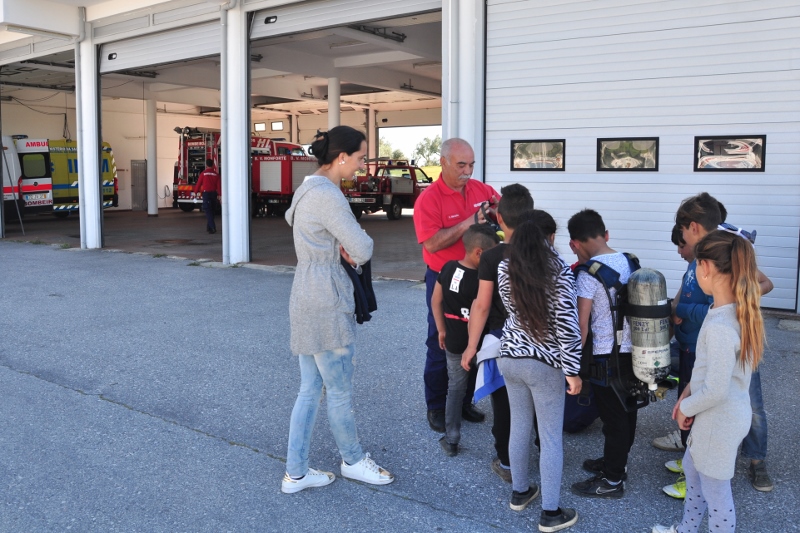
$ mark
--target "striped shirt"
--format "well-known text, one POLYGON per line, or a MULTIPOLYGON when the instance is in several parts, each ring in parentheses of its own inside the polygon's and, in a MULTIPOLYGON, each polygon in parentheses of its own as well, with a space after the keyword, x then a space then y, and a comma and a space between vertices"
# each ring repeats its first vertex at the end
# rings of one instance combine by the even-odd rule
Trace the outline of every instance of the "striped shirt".
POLYGON ((552 367, 561 368, 566 376, 575 376, 579 374, 581 354, 581 337, 577 309, 577 298, 574 277, 569 267, 557 253, 553 261, 556 272, 555 285, 555 292, 550 299, 547 329, 543 339, 536 339, 524 329, 518 317, 511 294, 511 288, 508 272, 508 260, 503 260, 498 267, 498 290, 508 313, 508 317, 505 323, 501 343, 501 357, 533 357, 552 367))

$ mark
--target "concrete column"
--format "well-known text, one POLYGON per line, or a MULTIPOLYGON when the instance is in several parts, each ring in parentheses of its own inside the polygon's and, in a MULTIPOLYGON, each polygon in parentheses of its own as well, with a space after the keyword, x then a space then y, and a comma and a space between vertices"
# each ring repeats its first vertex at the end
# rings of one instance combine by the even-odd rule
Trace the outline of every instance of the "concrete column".
POLYGON ((337 77, 328 78, 328 96, 327 100, 328 104, 328 130, 340 125, 341 121, 341 94, 340 79, 337 77))
POLYGON ((228 264, 250 262, 250 159, 249 155, 250 141, 250 128, 248 82, 250 75, 250 68, 248 48, 248 30, 246 13, 241 1, 232 9, 221 13, 223 28, 223 55, 221 72, 222 134, 222 196, 223 219, 222 223, 223 241, 223 263, 228 264))
POLYGON ((443 56, 443 106, 442 113, 443 139, 460 137, 468 141, 474 148, 477 162, 474 177, 481 179, 483 174, 484 148, 484 71, 485 49, 484 29, 485 25, 485 6, 483 0, 443 0, 443 32, 442 36, 443 56))
POLYGON ((379 141, 377 133, 377 112, 371 108, 367 110, 367 122, 366 131, 368 146, 368 158, 373 159, 378 157, 379 153, 379 141))
POLYGON ((76 46, 75 54, 77 136, 80 231, 82 249, 97 249, 103 247, 103 222, 101 184, 100 148, 101 144, 99 83, 97 47, 92 40, 91 28, 87 23, 86 38, 76 46))
POLYGON ((148 216, 158 216, 158 200, 157 159, 157 104, 156 100, 151 98, 146 100, 146 149, 147 171, 147 208, 148 216))
POLYGON ((289 115, 290 126, 290 130, 291 134, 290 141, 294 143, 299 143, 298 119, 297 115, 291 114, 293 115, 289 115))

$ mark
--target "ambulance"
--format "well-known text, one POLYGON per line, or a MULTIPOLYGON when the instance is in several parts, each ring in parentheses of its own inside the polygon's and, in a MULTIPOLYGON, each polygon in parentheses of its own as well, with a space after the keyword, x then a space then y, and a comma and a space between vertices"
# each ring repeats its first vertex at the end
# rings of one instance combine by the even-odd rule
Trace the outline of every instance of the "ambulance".
MULTIPOLYGON (((30 139, 22 134, 3 138, 3 192, 5 217, 9 220, 17 219, 17 208, 19 215, 49 213, 66 218, 70 213, 79 209, 77 141, 63 139, 30 139)), ((102 208, 118 206, 118 195, 117 172, 113 152, 109 144, 104 142, 102 146, 100 185, 102 189, 102 208)))

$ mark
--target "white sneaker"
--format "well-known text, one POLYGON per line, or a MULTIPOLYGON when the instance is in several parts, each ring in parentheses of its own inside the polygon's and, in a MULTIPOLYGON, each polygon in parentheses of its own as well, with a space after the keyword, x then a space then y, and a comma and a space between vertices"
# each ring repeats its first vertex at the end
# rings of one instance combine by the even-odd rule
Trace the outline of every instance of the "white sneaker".
POLYGON ((651 442, 653 446, 659 449, 667 451, 685 451, 685 448, 682 443, 681 440, 680 430, 676 430, 662 437, 656 438, 651 442))
POLYGON ((652 528, 652 529, 651 533, 678 533, 677 528, 677 527, 673 525, 671 526, 667 526, 657 525, 652 528))
POLYGON ((325 486, 331 483, 335 480, 335 475, 330 472, 320 471, 309 468, 305 476, 299 479, 293 479, 286 472, 281 484, 281 491, 284 493, 295 493, 310 487, 320 487, 325 486))
POLYGON ((394 482, 394 477, 391 473, 380 467, 371 458, 368 452, 363 459, 357 463, 352 465, 348 465, 343 461, 341 465, 341 475, 346 478, 374 485, 384 485, 394 482))

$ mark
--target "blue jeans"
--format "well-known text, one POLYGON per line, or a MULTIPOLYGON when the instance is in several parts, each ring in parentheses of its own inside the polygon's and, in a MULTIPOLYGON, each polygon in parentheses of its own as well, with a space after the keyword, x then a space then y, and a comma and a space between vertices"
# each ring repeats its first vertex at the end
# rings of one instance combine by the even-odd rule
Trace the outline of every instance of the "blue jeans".
POLYGON ((301 378, 300 389, 291 415, 286 469, 289 476, 300 477, 307 473, 310 443, 321 398, 323 385, 325 386, 329 424, 343 460, 349 464, 355 464, 365 457, 358 439, 352 403, 353 345, 347 347, 326 351, 313 355, 299 355, 301 378))
POLYGON ((767 451, 767 420, 763 402, 760 372, 757 371, 752 374, 749 390, 752 413, 751 429, 743 441, 742 446, 742 455, 751 460, 762 460, 766 459, 767 451))
POLYGON ((217 192, 202 192, 203 208, 207 221, 207 230, 212 231, 210 230, 216 231, 216 227, 214 219, 217 203, 217 192))

